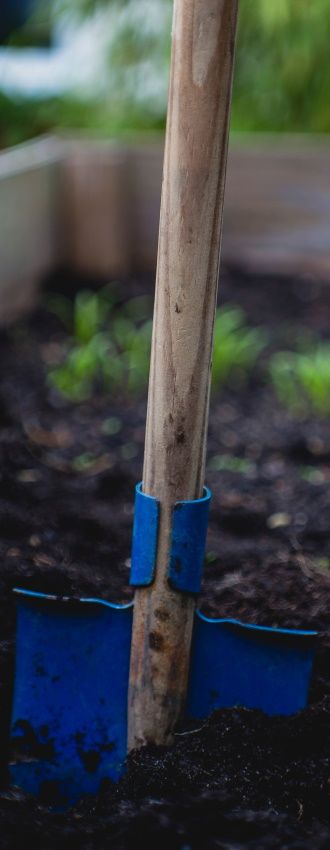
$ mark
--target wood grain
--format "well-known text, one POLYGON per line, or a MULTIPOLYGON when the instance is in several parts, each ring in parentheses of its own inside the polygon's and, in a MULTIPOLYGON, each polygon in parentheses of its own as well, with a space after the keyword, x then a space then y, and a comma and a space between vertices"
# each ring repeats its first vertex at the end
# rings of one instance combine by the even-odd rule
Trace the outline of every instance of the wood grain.
POLYGON ((143 490, 160 499, 161 511, 155 583, 149 588, 136 590, 135 598, 129 696, 129 750, 150 741, 160 744, 168 743, 183 706, 186 691, 195 598, 170 590, 167 575, 172 508, 176 500, 197 498, 201 495, 204 481, 213 327, 216 301, 232 75, 237 13, 237 0, 176 0, 174 7, 171 69, 161 205, 156 288, 143 479, 143 490))

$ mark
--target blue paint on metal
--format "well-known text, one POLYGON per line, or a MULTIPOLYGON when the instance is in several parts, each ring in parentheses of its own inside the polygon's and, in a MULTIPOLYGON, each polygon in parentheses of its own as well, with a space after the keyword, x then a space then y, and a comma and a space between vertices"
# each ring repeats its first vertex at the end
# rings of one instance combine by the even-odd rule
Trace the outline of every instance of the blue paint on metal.
POLYGON ((201 584, 204 562, 205 548, 211 492, 205 486, 203 495, 201 499, 180 501, 175 504, 173 512, 172 533, 172 539, 168 575, 171 586, 180 592, 199 593, 201 588, 201 584))
POLYGON ((116 781, 122 773, 126 753, 127 731, 127 697, 132 620, 132 605, 117 606, 97 599, 74 600, 57 598, 24 591, 18 593, 16 677, 14 692, 11 734, 11 745, 16 757, 10 768, 11 782, 34 794, 40 792, 61 807, 73 803, 83 794, 97 792, 103 779, 110 778, 116 781))
MULTIPOLYGON (((199 499, 180 501, 175 504, 173 509, 172 538, 169 559, 168 577, 172 586, 180 592, 199 593, 204 563, 205 544, 207 531, 209 507, 211 496, 210 491, 205 486, 203 497, 199 499)), ((130 584, 134 586, 148 586, 154 581, 157 546, 160 504, 156 499, 142 492, 141 482, 136 488, 130 584)))
POLYGON ((158 533, 159 515, 159 502, 154 498, 146 494, 142 490, 142 482, 136 486, 133 532, 131 565, 130 584, 134 586, 148 586, 153 582, 155 571, 158 533))
POLYGON ((217 708, 240 706, 260 709, 269 715, 287 715, 295 713, 306 706, 315 649, 316 632, 279 629, 243 624, 236 620, 210 619, 197 611, 194 627, 191 667, 187 701, 187 714, 194 719, 205 718, 217 708))
MULTIPOLYGON (((105 778, 117 781, 124 771, 127 736, 127 702, 132 619, 132 604, 122 606, 95 599, 75 600, 20 590, 18 596, 16 673, 11 732, 12 751, 15 755, 10 767, 11 782, 33 793, 41 793, 43 798, 62 808, 75 802, 81 795, 96 792, 105 778)), ((204 719, 216 708, 238 705, 262 710, 268 714, 293 714, 306 705, 317 632, 278 629, 243 624, 233 620, 212 620, 196 612, 187 705, 187 717, 204 719)))

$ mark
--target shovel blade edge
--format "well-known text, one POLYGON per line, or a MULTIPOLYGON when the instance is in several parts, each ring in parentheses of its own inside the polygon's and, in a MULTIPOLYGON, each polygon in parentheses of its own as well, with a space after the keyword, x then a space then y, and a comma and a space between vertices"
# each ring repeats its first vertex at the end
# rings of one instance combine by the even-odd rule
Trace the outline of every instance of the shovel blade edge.
POLYGON ((268 715, 291 715, 306 707, 315 651, 316 632, 297 630, 279 629, 245 624, 235 620, 209 619, 198 611, 195 618, 189 686, 187 700, 187 714, 190 718, 203 719, 219 708, 239 706, 261 710, 268 715))
POLYGON ((44 803, 61 807, 72 804, 84 794, 96 793, 105 780, 117 781, 122 773, 126 755, 127 727, 127 692, 131 638, 132 613, 131 606, 113 606, 100 600, 68 601, 25 592, 19 595, 17 609, 17 649, 11 732, 11 755, 9 771, 11 782, 30 792, 40 794, 44 803))
MULTIPOLYGON (((127 704, 132 621, 132 604, 120 606, 95 599, 67 600, 21 590, 18 594, 16 669, 12 713, 10 775, 11 782, 29 792, 39 795, 44 803, 62 809, 72 805, 83 795, 97 793, 108 780, 116 782, 124 772, 127 747, 127 704)), ((251 626, 228 620, 210 620, 198 611, 195 620, 186 714, 188 718, 204 719, 217 708, 239 706, 262 709, 267 714, 292 714, 306 706, 317 633, 251 626)))

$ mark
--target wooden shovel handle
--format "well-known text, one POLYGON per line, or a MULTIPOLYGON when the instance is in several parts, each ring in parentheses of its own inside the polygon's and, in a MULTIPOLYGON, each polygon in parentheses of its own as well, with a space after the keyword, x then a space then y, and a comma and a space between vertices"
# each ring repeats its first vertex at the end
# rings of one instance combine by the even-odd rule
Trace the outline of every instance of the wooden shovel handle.
POLYGON ((168 743, 183 706, 186 691, 195 598, 188 594, 180 594, 169 587, 167 576, 172 508, 176 500, 200 498, 203 488, 214 316, 216 304, 233 62, 238 0, 174 0, 171 71, 160 220, 156 289, 143 478, 143 490, 160 501, 161 509, 155 581, 151 587, 137 590, 135 596, 129 696, 129 750, 147 742, 168 743))

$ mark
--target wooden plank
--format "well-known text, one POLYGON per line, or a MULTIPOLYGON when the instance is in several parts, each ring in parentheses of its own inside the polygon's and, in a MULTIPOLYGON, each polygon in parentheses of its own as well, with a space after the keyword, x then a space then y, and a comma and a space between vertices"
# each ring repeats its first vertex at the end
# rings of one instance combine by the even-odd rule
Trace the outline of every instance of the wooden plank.
POLYGON ((129 166, 129 179, 128 184, 129 190, 131 217, 130 223, 131 241, 132 267, 137 271, 154 270, 156 264, 158 240, 161 189, 164 147, 162 142, 157 141, 135 145, 127 150, 129 166))
POLYGON ((67 144, 64 168, 64 183, 63 192, 66 233, 66 262, 69 267, 82 274, 99 276, 103 278, 116 276, 123 277, 128 274, 132 266, 131 255, 130 208, 126 176, 128 168, 127 155, 120 145, 114 143, 73 140, 67 144))
POLYGON ((330 280, 330 257, 329 244, 330 222, 330 146, 327 137, 316 139, 308 136, 247 137, 246 141, 232 142, 229 158, 225 206, 223 255, 226 262, 239 264, 253 271, 282 273, 303 276, 309 275, 325 280, 330 280))
POLYGON ((35 301, 42 275, 60 261, 60 213, 59 172, 62 155, 61 147, 56 139, 47 138, 11 149, 0 154, 0 323, 4 324, 29 309, 35 301))
MULTIPOLYGON (((155 270, 156 263, 163 149, 162 140, 125 145, 76 139, 46 137, 0 152, 0 323, 10 319, 33 303, 42 275, 63 263, 74 271, 104 278, 155 270)), ((230 144, 224 218, 223 260, 257 272, 287 274, 303 277, 310 275, 320 280, 330 280, 329 234, 330 230, 330 147, 328 138, 247 135, 232 138, 230 144)))
MULTIPOLYGON (((245 137, 233 136, 230 141, 224 215, 223 258, 225 263, 237 264, 259 272, 289 274, 300 276, 311 275, 326 281, 330 276, 330 253, 328 249, 330 225, 330 149, 328 137, 292 136, 261 136, 252 134, 245 137)), ((133 264, 136 270, 154 270, 156 262, 163 148, 162 142, 131 147, 129 154, 129 190, 132 210, 135 214, 131 226, 133 264)))

